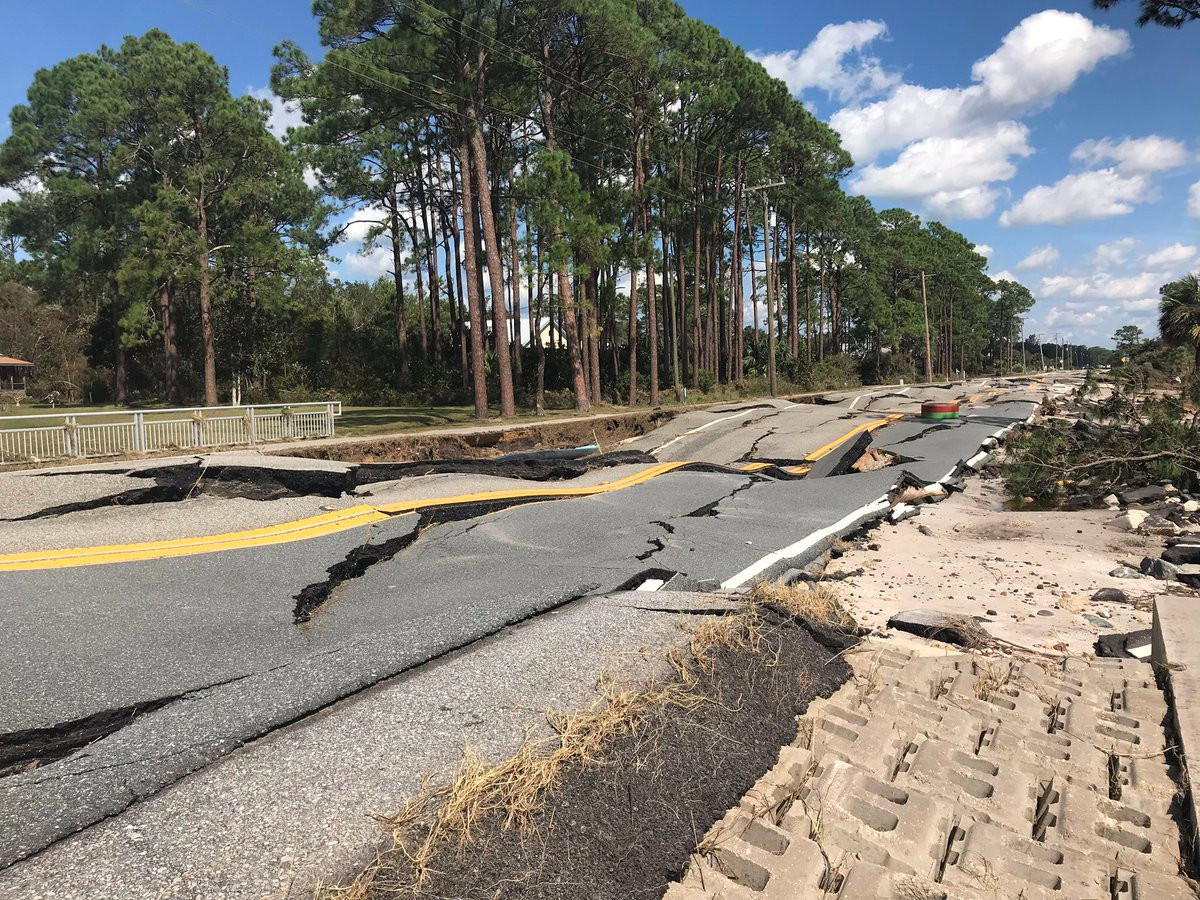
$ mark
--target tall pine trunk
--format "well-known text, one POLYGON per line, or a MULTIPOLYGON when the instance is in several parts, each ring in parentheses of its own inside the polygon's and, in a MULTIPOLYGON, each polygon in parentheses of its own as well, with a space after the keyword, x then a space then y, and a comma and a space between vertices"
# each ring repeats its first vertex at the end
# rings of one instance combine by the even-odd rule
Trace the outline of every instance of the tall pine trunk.
POLYGON ((469 139, 465 134, 461 139, 457 149, 461 178, 461 188, 463 219, 463 244, 465 249, 466 283, 470 323, 470 347, 475 413, 477 419, 486 420, 489 416, 485 370, 483 308, 478 276, 478 261, 476 251, 476 227, 473 210, 474 200, 471 185, 471 168, 469 139))
MULTIPOLYGON (((197 210, 198 214, 199 264, 199 302, 201 317, 201 333, 203 349, 203 370, 205 405, 214 406, 218 405, 218 400, 215 365, 215 345, 210 288, 210 245, 208 236, 206 198, 203 187, 198 196, 197 210)), ((119 367, 119 374, 123 380, 124 356, 122 351, 118 359, 119 367)), ((119 384, 119 392, 123 389, 119 384)))
POLYGON ((491 291, 496 334, 495 343, 500 394, 500 416, 514 416, 515 412, 511 357, 508 332, 503 273, 501 267, 498 238, 488 176, 486 147, 483 139, 482 126, 473 104, 468 104, 470 156, 474 168, 476 192, 479 204, 491 291))
POLYGON ((161 284, 159 301, 163 343, 164 365, 164 378, 167 397, 170 402, 179 402, 179 362, 174 295, 175 291, 175 282, 173 276, 167 276, 161 284))

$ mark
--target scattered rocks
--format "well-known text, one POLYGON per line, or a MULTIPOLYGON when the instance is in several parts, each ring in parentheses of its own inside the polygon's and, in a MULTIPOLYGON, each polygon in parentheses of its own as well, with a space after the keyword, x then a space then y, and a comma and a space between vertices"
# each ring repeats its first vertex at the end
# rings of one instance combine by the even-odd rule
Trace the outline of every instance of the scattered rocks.
POLYGON ((1115 494, 1109 494, 1102 498, 1101 502, 1110 509, 1114 509, 1119 508, 1120 502, 1115 494))
MULTIPOLYGON (((1158 515, 1151 515, 1145 519, 1137 529, 1140 533, 1167 536, 1175 536, 1179 534, 1179 526, 1168 518, 1158 515)), ((1126 515, 1138 511, 1130 510, 1126 515)))
POLYGON ((918 531, 922 534, 926 536, 933 536, 934 532, 928 526, 924 525, 918 525, 918 531))
POLYGON ((1169 546, 1161 554, 1163 560, 1174 565, 1200 564, 1200 544, 1189 544, 1177 543, 1173 546, 1169 546))
POLYGON ((1167 491, 1164 487, 1157 485, 1150 485, 1140 488, 1117 492, 1118 499, 1123 506, 1161 502, 1167 497, 1167 491))
POLYGON ((1130 603, 1130 599, 1124 591, 1114 588, 1103 588, 1096 591, 1091 598, 1091 602, 1099 602, 1130 603))
POLYGON ((1169 581, 1178 581, 1178 568, 1173 564, 1165 560, 1148 557, 1144 557, 1141 563, 1140 568, 1143 573, 1160 580, 1169 581))
POLYGON ((1122 565, 1115 568, 1108 573, 1109 577, 1129 579, 1137 579, 1145 577, 1141 571, 1127 566, 1122 565))
POLYGON ((1053 611, 1044 609, 1039 609, 1036 614, 1040 616, 1052 616, 1054 615, 1053 611))
POLYGON ((1069 497, 1066 502, 1067 509, 1073 511, 1078 511, 1093 508, 1096 502, 1093 496, 1085 494, 1080 494, 1069 497))
POLYGON ((1191 513, 1200 512, 1200 501, 1191 499, 1184 502, 1181 506, 1182 511, 1186 513, 1191 513))
POLYGON ((1149 513, 1142 510, 1131 509, 1112 520, 1111 524, 1116 527, 1129 531, 1133 531, 1140 527, 1149 517, 1149 513))
POLYGON ((1113 628, 1113 624, 1105 619, 1097 615, 1085 612, 1081 615, 1085 620, 1094 625, 1101 628, 1109 629, 1113 628))

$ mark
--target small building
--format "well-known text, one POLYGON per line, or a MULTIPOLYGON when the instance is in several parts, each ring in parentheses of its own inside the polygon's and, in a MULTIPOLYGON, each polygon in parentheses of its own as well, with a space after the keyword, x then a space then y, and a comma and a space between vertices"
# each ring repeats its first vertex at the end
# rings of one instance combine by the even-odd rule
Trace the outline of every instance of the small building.
POLYGON ((11 357, 0 355, 0 391, 26 392, 33 367, 33 363, 11 357))

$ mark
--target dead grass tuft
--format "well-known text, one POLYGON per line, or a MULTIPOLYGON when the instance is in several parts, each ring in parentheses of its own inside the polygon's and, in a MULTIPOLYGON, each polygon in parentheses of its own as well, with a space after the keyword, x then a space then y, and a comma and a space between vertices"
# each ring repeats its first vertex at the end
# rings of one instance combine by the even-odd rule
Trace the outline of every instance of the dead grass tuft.
POLYGON ((830 585, 820 582, 800 582, 789 584, 779 581, 758 581, 753 588, 750 595, 755 602, 775 606, 792 616, 806 619, 820 625, 842 629, 857 629, 857 623, 841 604, 838 592, 830 585))
POLYGON ((434 785, 430 778, 396 814, 379 820, 390 832, 392 846, 350 884, 320 888, 317 900, 362 900, 375 894, 381 880, 386 882, 389 895, 416 897, 435 872, 430 868, 435 855, 444 847, 456 847, 460 853, 473 844, 476 826, 499 815, 505 828, 516 828, 524 838, 533 825, 533 819, 568 764, 604 765, 606 745, 633 732, 656 710, 671 707, 692 710, 707 701, 696 688, 702 673, 712 673, 719 651, 759 653, 763 649, 769 625, 754 601, 739 613, 701 621, 691 632, 687 650, 673 648, 665 654, 679 679, 633 689, 622 689, 610 678, 600 679, 601 699, 586 711, 550 712, 546 718, 555 735, 544 739, 528 735, 513 756, 494 764, 467 746, 457 771, 444 784, 434 785))

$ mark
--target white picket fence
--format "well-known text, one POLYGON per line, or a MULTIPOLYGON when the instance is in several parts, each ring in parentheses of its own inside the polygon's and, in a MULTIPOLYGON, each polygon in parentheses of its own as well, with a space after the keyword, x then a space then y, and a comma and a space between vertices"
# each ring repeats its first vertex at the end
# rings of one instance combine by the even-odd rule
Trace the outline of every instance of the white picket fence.
POLYGON ((66 413, 0 417, 0 465, 78 458, 91 458, 171 450, 183 451, 309 438, 332 437, 335 433, 335 419, 342 414, 341 402, 274 405, 177 408, 139 412, 66 413))

